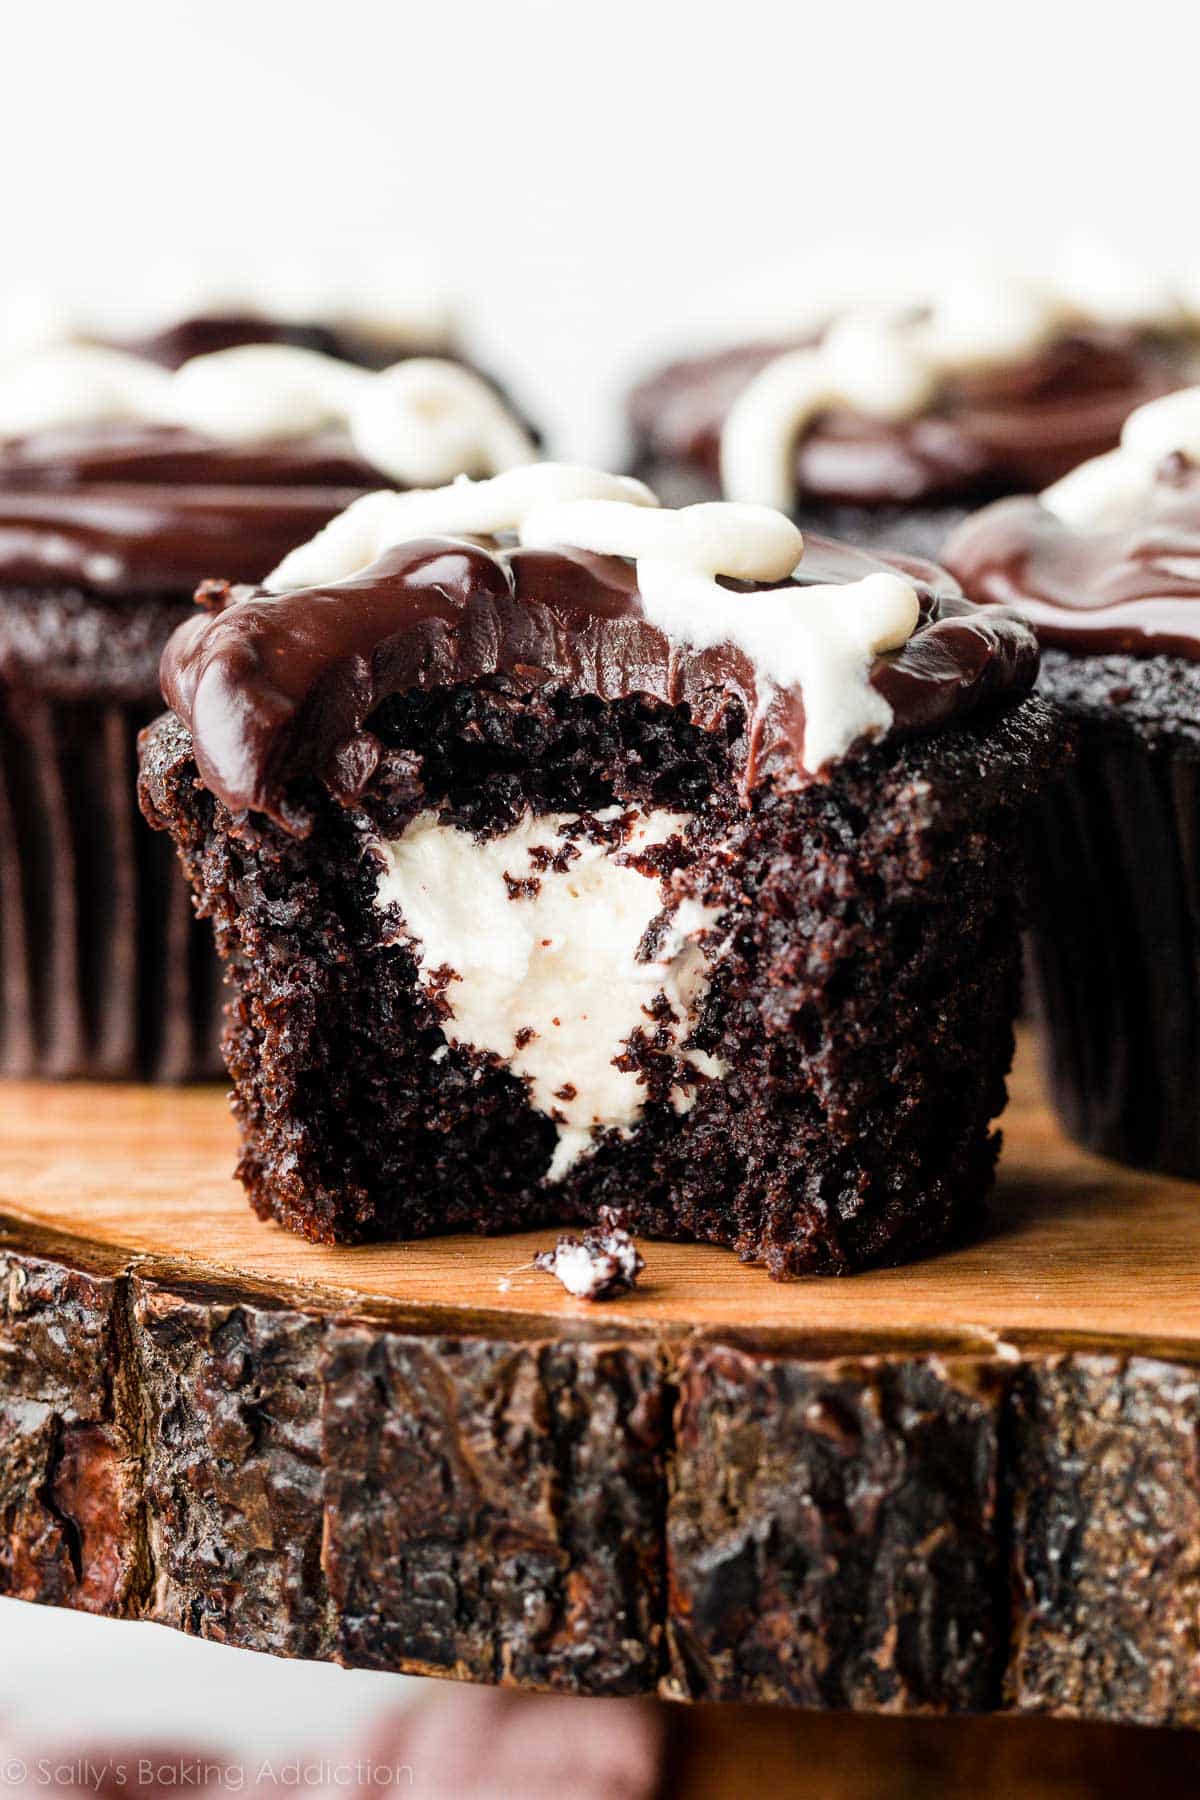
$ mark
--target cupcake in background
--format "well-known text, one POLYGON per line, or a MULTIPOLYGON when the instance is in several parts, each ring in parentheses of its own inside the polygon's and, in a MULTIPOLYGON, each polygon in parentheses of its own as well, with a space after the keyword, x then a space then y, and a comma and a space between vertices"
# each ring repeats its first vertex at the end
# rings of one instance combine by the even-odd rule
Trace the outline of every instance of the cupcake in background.
POLYGON ((1074 766, 1047 790, 1032 815, 1033 957, 1053 1089, 1067 1129, 1084 1146, 1135 1165, 1200 1177, 1200 1112, 1195 1091, 1200 1065, 1200 387, 1139 408, 1126 423, 1118 449, 1086 463, 1037 497, 1013 498, 984 509, 953 534, 943 556, 973 600, 1014 606, 1036 629, 1043 645, 1041 687, 1076 724, 1079 748, 1074 766))
POLYGON ((66 343, 91 343, 124 350, 173 369, 195 356, 248 344, 271 343, 312 350, 370 368, 381 369, 412 355, 464 358, 458 315, 444 283, 422 258, 362 259, 356 268, 340 255, 325 268, 314 262, 231 266, 225 273, 169 265, 146 272, 112 297, 93 292, 84 298, 20 287, 0 297, 0 362, 66 343))
POLYGON ((113 321, 107 341, 172 369, 194 356, 251 343, 278 343, 313 350, 373 369, 385 368, 409 356, 462 356, 457 320, 446 293, 409 268, 377 272, 358 281, 348 280, 339 265, 330 277, 310 268, 239 282, 229 278, 219 286, 183 285, 172 295, 168 287, 154 311, 143 309, 141 320, 113 321))
POLYGON ((298 347, 261 343, 192 359, 172 373, 140 357, 95 346, 67 345, 0 366, 0 981, 0 1072, 9 1075, 75 1075, 176 1080, 219 1074, 220 980, 208 932, 197 925, 175 860, 138 817, 135 789, 137 733, 161 710, 157 661, 168 636, 192 610, 196 586, 209 578, 255 582, 365 489, 436 485, 460 473, 491 474, 535 457, 534 439, 488 382, 459 363, 413 356, 378 374, 298 347))
POLYGON ((896 295, 846 301, 792 333, 673 362, 634 387, 627 407, 634 471, 676 503, 718 496, 779 507, 804 527, 868 545, 936 557, 948 532, 971 510, 992 499, 1041 487, 1116 443, 1124 420, 1133 409, 1196 378, 1200 349, 1200 304, 1191 312, 1182 291, 1099 254, 1079 254, 1054 278, 955 276, 896 295))

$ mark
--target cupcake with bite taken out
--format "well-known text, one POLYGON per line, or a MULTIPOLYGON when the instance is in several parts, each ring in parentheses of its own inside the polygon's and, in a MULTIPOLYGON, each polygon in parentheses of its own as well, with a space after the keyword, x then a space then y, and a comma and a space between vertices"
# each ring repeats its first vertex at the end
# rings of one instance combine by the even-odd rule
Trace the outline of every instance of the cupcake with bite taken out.
POLYGON ((74 344, 0 367, 0 978, 0 1072, 10 1075, 80 1075, 177 1080, 219 1073, 220 985, 208 931, 199 929, 175 862, 137 814, 136 737, 159 709, 159 654, 174 628, 193 611, 193 594, 209 578, 255 582, 367 488, 429 485, 461 473, 485 475, 534 457, 534 442, 491 385, 461 364, 415 357, 376 373, 294 346, 249 345, 186 361, 174 372, 118 351, 74 344))
POLYGON ((1200 1177, 1200 1110, 1195 1102, 1200 1059, 1200 391, 1198 387, 1155 402, 1129 417, 1118 449, 1086 463, 1036 497, 1012 499, 983 510, 954 533, 944 554, 972 600, 1015 608, 1036 628, 1043 646, 1041 686, 1077 727, 1079 752, 1070 769, 1044 793, 1032 820, 1033 949, 1053 1090, 1069 1131, 1087 1147, 1132 1164, 1200 1177))
POLYGON ((778 1276, 842 1272, 917 1255, 976 1221, 990 1188, 1019 981, 1020 816, 1059 754, 1059 726, 1036 696, 1037 638, 1011 611, 971 607, 941 569, 810 538, 771 509, 718 503, 673 512, 637 481, 545 463, 428 492, 365 496, 255 588, 228 588, 174 634, 162 660, 167 713, 141 739, 142 808, 175 842, 235 985, 224 1042, 242 1137, 241 1177, 257 1212, 318 1241, 514 1229, 545 1219, 593 1221, 618 1200, 640 1232, 725 1245, 778 1276))

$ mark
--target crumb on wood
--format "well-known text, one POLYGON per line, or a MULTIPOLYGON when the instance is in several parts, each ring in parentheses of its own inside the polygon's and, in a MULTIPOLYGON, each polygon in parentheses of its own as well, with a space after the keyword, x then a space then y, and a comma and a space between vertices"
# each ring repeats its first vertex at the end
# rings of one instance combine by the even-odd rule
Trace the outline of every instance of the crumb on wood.
POLYGON ((535 1268, 555 1276, 574 1297, 590 1301, 606 1300, 632 1290, 645 1265, 629 1231, 627 1216, 620 1208, 600 1207, 596 1225, 587 1228, 581 1238, 571 1234, 561 1235, 553 1250, 539 1252, 534 1259, 535 1268))

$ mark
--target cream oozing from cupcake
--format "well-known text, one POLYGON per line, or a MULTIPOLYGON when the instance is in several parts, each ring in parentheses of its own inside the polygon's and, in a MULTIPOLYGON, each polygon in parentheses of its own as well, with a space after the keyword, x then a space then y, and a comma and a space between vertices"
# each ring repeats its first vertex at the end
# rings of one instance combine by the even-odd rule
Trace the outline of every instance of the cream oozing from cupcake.
POLYGON ((648 1092, 632 1044, 652 1030, 658 1055, 674 1059, 669 1104, 682 1115, 695 1104, 697 1078, 718 1079, 728 1071, 724 1062, 687 1042, 708 985, 709 966, 703 947, 716 931, 720 911, 672 890, 671 881, 637 866, 639 856, 687 833, 686 815, 611 806, 587 818, 565 814, 526 816, 510 830, 482 841, 426 811, 417 815, 398 838, 371 846, 381 865, 375 905, 400 910, 400 937, 411 946, 423 982, 437 1001, 447 1042, 498 1058, 527 1085, 532 1106, 555 1122, 558 1137, 546 1179, 557 1181, 592 1147, 598 1128, 629 1134, 644 1111, 648 1092))
POLYGON ((803 555, 803 536, 781 512, 758 506, 720 501, 677 510, 660 509, 653 493, 640 482, 570 465, 543 464, 517 469, 485 482, 460 481, 436 491, 366 495, 282 563, 264 584, 273 593, 339 582, 367 567, 389 548, 430 535, 494 535, 514 531, 523 545, 538 548, 566 547, 634 561, 644 615, 673 642, 698 650, 729 644, 749 658, 764 692, 798 691, 805 707, 804 764, 813 773, 858 742, 883 735, 893 720, 892 708, 869 679, 875 656, 905 644, 919 623, 916 588, 900 575, 881 570, 853 583, 799 585, 789 581, 803 555), (738 593, 721 584, 719 577, 771 585, 738 593))
POLYGON ((392 480, 408 485, 434 486, 464 472, 487 476, 533 460, 537 447, 491 386, 463 365, 434 358, 409 358, 376 373, 316 352, 284 345, 243 345, 192 359, 171 373, 130 354, 100 347, 67 344, 0 368, 0 437, 13 437, 64 426, 135 422, 186 427, 222 442, 241 444, 302 437, 330 428, 344 429, 360 455, 392 480))
POLYGON ((893 423, 915 418, 931 405, 946 380, 1017 362, 1037 352, 1072 325, 1089 324, 1142 330, 1184 328, 1190 315, 1181 289, 1106 257, 1081 257, 1052 279, 1036 282, 1011 276, 951 282, 927 301, 853 307, 834 319, 817 343, 774 357, 735 399, 722 428, 720 454, 722 490, 731 499, 789 509, 795 498, 794 458, 797 441, 820 415, 838 409, 893 423))

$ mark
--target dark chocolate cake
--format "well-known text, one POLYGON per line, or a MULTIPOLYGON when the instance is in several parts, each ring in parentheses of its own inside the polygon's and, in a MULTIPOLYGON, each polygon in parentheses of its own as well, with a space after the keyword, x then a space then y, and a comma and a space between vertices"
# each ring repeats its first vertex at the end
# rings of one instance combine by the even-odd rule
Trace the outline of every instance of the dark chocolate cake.
MULTIPOLYGON (((9 1075, 86 1075, 174 1080, 219 1075, 221 983, 209 932, 195 923, 189 894, 166 844, 145 830, 136 805, 136 734, 160 711, 157 660, 173 628, 193 611, 192 594, 208 576, 255 581, 384 474, 330 407, 327 419, 302 392, 309 373, 328 374, 324 360, 270 360, 263 365, 209 358, 172 378, 107 352, 73 349, 5 368, 0 378, 0 976, 0 1072, 9 1075), (175 379, 211 427, 156 416, 175 379), (270 432, 256 431, 255 398, 270 432)), ((389 419, 370 407, 376 381, 391 395, 390 378, 354 371, 370 441, 385 453, 389 419)), ((420 460, 421 436, 405 406, 411 385, 394 415, 401 461, 420 460)), ((457 394, 475 378, 425 362, 412 365, 457 394)), ((442 479, 453 441, 434 443, 431 479, 442 479)), ((499 403, 489 388, 482 405, 491 430, 499 403)))
POLYGON ((1162 317, 1100 322, 1064 294, 1008 284, 949 296, 926 309, 849 312, 803 338, 741 346, 672 363, 636 386, 627 405, 635 471, 675 505, 719 496, 787 509, 802 527, 868 545, 936 557, 949 531, 973 509, 998 497, 1042 487, 1117 442, 1123 421, 1133 408, 1184 385, 1196 372, 1196 338, 1165 301, 1162 317))
POLYGON ((1034 960, 1053 1090, 1068 1129, 1085 1146, 1134 1164, 1200 1177, 1200 1110, 1195 1102, 1200 1043, 1200 398, 1200 389, 1178 393, 1131 416, 1121 450, 1085 465, 1040 497, 999 502, 964 525, 947 545, 947 558, 973 599, 1018 608, 1044 640, 1041 686, 1077 727, 1079 755, 1030 812, 1034 960))
POLYGON ((162 663, 170 713, 143 734, 141 792, 147 818, 173 835, 235 985, 225 1044, 244 1146, 239 1172, 257 1211, 315 1239, 337 1241, 595 1219, 617 1205, 637 1232, 725 1244, 779 1276, 839 1272, 910 1256, 976 1219, 990 1187, 1019 980, 1019 829, 1025 799, 1058 758, 1058 728, 1031 692, 1038 660, 1034 635, 1003 609, 973 610, 939 569, 820 542, 805 546, 782 516, 747 506, 660 512, 640 484, 547 464, 484 483, 360 501, 258 590, 231 589, 175 633, 162 663))

